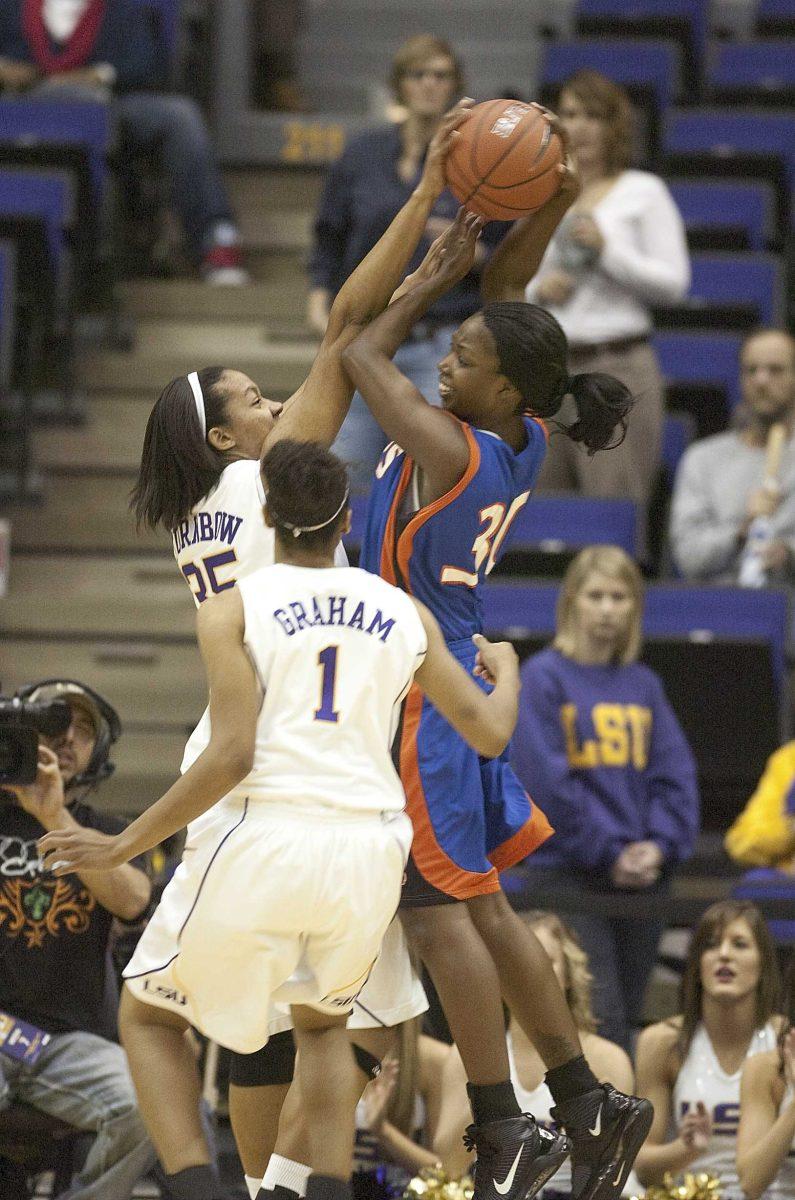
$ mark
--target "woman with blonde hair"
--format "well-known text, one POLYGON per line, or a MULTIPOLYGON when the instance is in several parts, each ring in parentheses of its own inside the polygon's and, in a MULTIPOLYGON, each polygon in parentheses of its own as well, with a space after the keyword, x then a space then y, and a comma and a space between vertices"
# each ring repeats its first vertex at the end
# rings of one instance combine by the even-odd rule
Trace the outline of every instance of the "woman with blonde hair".
POLYGON ((575 489, 589 495, 628 497, 645 506, 659 465, 664 411, 664 384, 652 343, 652 306, 677 301, 686 293, 691 275, 683 222, 665 182, 650 172, 631 169, 632 115, 627 91, 595 70, 581 70, 563 84, 556 107, 581 184, 581 193, 561 224, 539 264, 534 215, 513 227, 484 273, 483 290, 486 300, 523 298, 549 309, 561 324, 570 345, 569 373, 607 371, 626 385, 638 400, 626 439, 617 452, 588 459, 563 438, 554 438, 540 480, 540 488, 575 489))
POLYGON ((654 964, 662 923, 654 916, 636 909, 633 916, 616 915, 611 897, 665 894, 675 865, 690 856, 698 827, 699 805, 694 759, 657 675, 637 661, 640 652, 643 588, 638 566, 618 546, 591 546, 576 556, 565 574, 558 603, 557 630, 552 646, 529 659, 523 666, 519 722, 513 743, 514 765, 522 784, 547 814, 557 833, 525 862, 532 892, 547 897, 559 894, 591 965, 597 984, 595 1003, 601 1033, 628 1049, 631 1029, 639 1023, 647 980, 654 964))
MULTIPOLYGON (((753 1105, 739 1147, 737 1140, 742 1105, 759 1080, 754 1066, 753 1085, 741 1095, 741 1073, 758 1055, 770 1067, 784 1019, 776 1014, 780 985, 774 943, 758 908, 746 901, 729 900, 712 905, 702 916, 694 932, 683 974, 680 1015, 646 1028, 638 1040, 636 1063, 638 1090, 654 1104, 654 1117, 650 1133, 636 1160, 637 1175, 645 1186, 661 1182, 665 1173, 706 1172, 719 1177, 723 1200, 755 1199, 763 1193, 777 1168, 771 1170, 771 1143, 776 1141, 788 1119, 786 1113, 772 1140, 763 1134, 775 1124, 773 1113, 763 1129, 753 1105), (755 1129, 756 1147, 749 1147, 749 1129, 755 1129)), ((776 1095, 780 1106, 784 1089, 777 1086, 776 1095)))
MULTIPOLYGON (((572 929, 554 913, 537 910, 521 914, 522 919, 535 934, 549 957, 579 1033, 585 1058, 598 1079, 626 1092, 632 1092, 633 1072, 629 1058, 622 1048, 596 1034, 596 1021, 592 1008, 593 979, 587 956, 572 929)), ((446 1170, 454 1177, 464 1173, 471 1165, 462 1145, 461 1133, 467 1121, 466 1075, 458 1052, 452 1047, 443 1066, 440 1112, 437 1119, 433 1150, 446 1170)), ((512 1082, 523 1111, 531 1112, 539 1124, 549 1128, 553 1123, 551 1113, 553 1099, 544 1080, 545 1068, 540 1055, 517 1021, 509 1014, 507 1037, 512 1082)), ((542 1194, 551 1200, 550 1192, 568 1194, 571 1190, 571 1166, 567 1161, 555 1174, 542 1194)))

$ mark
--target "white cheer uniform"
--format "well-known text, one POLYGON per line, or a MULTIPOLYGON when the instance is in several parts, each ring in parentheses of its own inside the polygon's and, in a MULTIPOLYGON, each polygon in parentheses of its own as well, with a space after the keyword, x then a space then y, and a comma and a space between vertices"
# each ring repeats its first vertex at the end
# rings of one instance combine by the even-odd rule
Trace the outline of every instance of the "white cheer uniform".
POLYGON ((240 1053, 251 1053, 266 1043, 269 1032, 269 1001, 306 1004, 331 1013, 349 1010, 369 974, 398 903, 411 835, 404 794, 389 753, 402 702, 428 644, 414 601, 378 577, 352 568, 312 569, 276 563, 238 582, 245 615, 244 643, 262 685, 263 697, 257 721, 253 769, 236 789, 211 809, 208 822, 190 832, 183 857, 124 975, 139 999, 178 1012, 207 1036, 240 1053))
MULTIPOLYGON (((724 1200, 743 1200, 736 1167, 736 1141, 740 1115, 740 1086, 742 1069, 729 1076, 721 1067, 706 1029, 699 1023, 684 1062, 677 1076, 673 1091, 673 1122, 669 1135, 674 1138, 683 1115, 695 1109, 699 1101, 704 1105, 712 1120, 712 1133, 708 1147, 700 1157, 687 1167, 691 1173, 707 1172, 715 1175, 721 1180, 721 1190, 724 1200)), ((769 1023, 763 1028, 754 1032, 747 1057, 775 1049, 777 1038, 773 1025, 769 1023)), ((775 1194, 772 1187, 765 1195, 775 1194)))
MULTIPOLYGON (((192 591, 197 606, 210 594, 227 589, 259 568, 275 562, 275 532, 265 525, 262 512, 265 496, 257 460, 238 460, 225 467, 217 484, 172 534, 173 551, 178 565, 192 591)), ((357 1000, 348 1025, 353 1029, 393 1026, 423 1014, 429 1007, 421 981, 412 966, 402 925, 396 917, 385 937, 381 953, 362 993, 357 1000)), ((181 768, 183 773, 209 742, 210 724, 207 708, 187 744, 181 768)), ((288 1008, 273 1011, 270 1034, 293 1028, 288 1008)), ((189 829, 189 839, 212 818, 206 813, 189 829)), ((334 557, 338 567, 349 565, 341 542, 334 557)))

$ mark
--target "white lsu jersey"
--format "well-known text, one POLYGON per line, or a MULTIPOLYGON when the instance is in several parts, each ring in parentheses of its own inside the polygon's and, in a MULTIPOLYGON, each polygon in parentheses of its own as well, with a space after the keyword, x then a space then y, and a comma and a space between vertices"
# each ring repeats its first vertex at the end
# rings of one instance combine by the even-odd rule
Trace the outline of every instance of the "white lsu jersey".
MULTIPOLYGON (((376 576, 356 568, 313 568, 276 564, 251 574, 238 583, 245 616, 244 642, 263 688, 263 699, 258 718, 253 769, 236 790, 290 810, 334 814, 397 812, 405 807, 405 798, 390 752, 402 701, 427 650, 427 636, 412 598, 376 576)), ((190 743, 184 765, 189 765, 190 743)))
MULTIPOLYGON (((698 1024, 685 1060, 677 1076, 673 1090, 672 1137, 684 1114, 695 1109, 698 1102, 703 1103, 712 1120, 712 1132, 708 1146, 700 1157, 688 1167, 689 1172, 713 1172, 720 1178, 722 1194, 729 1200, 739 1200, 742 1196, 736 1166, 736 1141, 740 1115, 740 1088, 742 1069, 729 1076, 721 1067, 704 1024, 698 1024)), ((770 1023, 754 1032, 746 1057, 775 1049, 777 1041, 776 1029, 770 1023)), ((764 1195, 774 1194, 774 1186, 764 1195)))
MULTIPOLYGON (((272 565, 275 557, 275 533, 265 525, 262 511, 265 498, 257 459, 232 461, 223 471, 216 486, 196 505, 188 519, 181 522, 171 535, 176 561, 190 588, 197 606, 209 596, 229 589, 240 579, 263 566, 272 565)), ((340 544, 335 558, 339 566, 347 566, 345 551, 340 544)))

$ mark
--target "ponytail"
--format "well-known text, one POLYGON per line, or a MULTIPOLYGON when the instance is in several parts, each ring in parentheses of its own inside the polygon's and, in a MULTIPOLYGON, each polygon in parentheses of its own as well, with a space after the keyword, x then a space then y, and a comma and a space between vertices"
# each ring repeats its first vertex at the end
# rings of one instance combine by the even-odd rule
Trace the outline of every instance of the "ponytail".
POLYGON ((565 334, 557 321, 547 310, 535 305, 517 301, 489 303, 482 311, 483 322, 493 338, 501 372, 514 386, 522 396, 522 408, 541 418, 552 418, 559 410, 565 398, 570 395, 576 404, 577 419, 571 426, 559 426, 572 440, 582 443, 590 454, 620 445, 626 433, 626 421, 634 399, 627 388, 612 376, 599 373, 580 374, 570 378, 567 373, 568 344, 565 334))
POLYGON ((573 424, 561 427, 564 433, 574 441, 584 444, 590 456, 599 450, 611 449, 621 445, 626 435, 628 414, 634 404, 634 399, 628 388, 611 375, 600 373, 582 373, 574 376, 567 381, 567 392, 574 400, 577 412, 577 419, 573 424))
POLYGON ((218 384, 225 367, 209 367, 198 372, 199 396, 195 393, 187 375, 177 377, 166 386, 152 409, 146 428, 139 475, 130 497, 130 507, 134 511, 138 528, 144 525, 154 528, 161 525, 170 532, 187 517, 198 502, 216 485, 227 462, 223 454, 207 443, 206 431, 226 420, 226 401, 218 384), (203 401, 205 424, 203 428, 198 408, 200 397, 203 401))

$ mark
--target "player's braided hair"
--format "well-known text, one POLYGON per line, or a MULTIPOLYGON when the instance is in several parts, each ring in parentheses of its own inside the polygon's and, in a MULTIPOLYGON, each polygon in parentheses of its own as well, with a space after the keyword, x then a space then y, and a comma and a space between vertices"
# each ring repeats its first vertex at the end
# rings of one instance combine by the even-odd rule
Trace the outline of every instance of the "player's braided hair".
POLYGON ((486 306, 482 312, 483 320, 494 341, 501 372, 522 394, 522 407, 543 418, 552 417, 558 412, 566 396, 571 395, 576 405, 577 421, 560 429, 573 440, 583 443, 590 454, 619 445, 626 433, 626 419, 634 401, 628 389, 612 376, 600 373, 585 373, 569 377, 567 370, 568 343, 562 328, 552 315, 541 307, 523 302, 496 302, 486 306))
POLYGON ((348 508, 347 501, 349 486, 346 468, 340 459, 316 442, 300 442, 293 439, 281 439, 265 452, 260 467, 269 515, 279 535, 307 550, 322 549, 337 542, 340 528, 348 508))
MULTIPOLYGON (((147 525, 153 528, 160 524, 170 531, 187 518, 194 507, 217 483, 229 460, 209 443, 199 421, 194 395, 187 375, 182 375, 171 381, 163 391, 152 409, 146 429, 139 475, 131 494, 130 505, 135 513, 138 526, 147 525)), ((203 397, 207 431, 227 420, 227 398, 218 383, 226 368, 214 365, 197 372, 203 397)))

